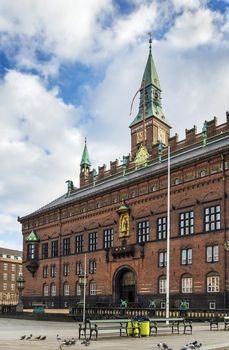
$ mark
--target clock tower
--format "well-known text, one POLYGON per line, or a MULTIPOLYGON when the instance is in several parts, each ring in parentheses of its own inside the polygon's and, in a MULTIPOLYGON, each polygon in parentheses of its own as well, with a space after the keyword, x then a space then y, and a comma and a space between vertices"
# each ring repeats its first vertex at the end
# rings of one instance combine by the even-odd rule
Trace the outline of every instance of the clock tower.
POLYGON ((167 146, 171 127, 165 117, 162 109, 161 98, 161 91, 160 84, 151 51, 152 38, 149 39, 149 54, 139 91, 140 93, 140 101, 138 114, 130 125, 131 133, 131 153, 132 159, 135 159, 137 153, 140 148, 144 147, 150 155, 152 150, 153 145, 158 144, 156 143, 161 142, 167 146))

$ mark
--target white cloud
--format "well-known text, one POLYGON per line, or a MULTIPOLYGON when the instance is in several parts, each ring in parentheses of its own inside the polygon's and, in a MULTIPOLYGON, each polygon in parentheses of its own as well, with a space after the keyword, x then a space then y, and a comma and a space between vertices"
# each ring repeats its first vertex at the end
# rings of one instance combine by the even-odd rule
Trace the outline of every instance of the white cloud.
POLYGON ((205 8, 201 8, 196 11, 186 11, 182 13, 182 15, 177 17, 174 25, 171 29, 167 35, 167 40, 175 47, 185 49, 191 49, 203 45, 210 43, 220 38, 220 34, 217 27, 215 22, 219 19, 220 15, 209 10, 205 8))
POLYGON ((6 221, 13 216, 24 215, 34 210, 52 200, 58 195, 65 191, 65 182, 68 178, 72 178, 76 184, 78 177, 77 171, 80 158, 79 149, 82 149, 83 141, 80 130, 73 127, 80 118, 80 110, 70 105, 66 105, 58 95, 56 89, 48 90, 41 80, 37 77, 16 72, 12 70, 8 72, 0 85, 0 127, 2 134, 0 142, 1 186, 1 194, 0 211, 5 214, 0 217, 0 226, 2 231, 6 226, 6 221))

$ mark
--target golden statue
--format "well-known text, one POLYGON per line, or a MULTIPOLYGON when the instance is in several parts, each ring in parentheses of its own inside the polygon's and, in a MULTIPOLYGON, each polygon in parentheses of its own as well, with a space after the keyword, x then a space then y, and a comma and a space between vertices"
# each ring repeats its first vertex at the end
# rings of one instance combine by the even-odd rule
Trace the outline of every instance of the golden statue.
POLYGON ((120 237, 125 237, 129 236, 129 216, 128 212, 127 212, 120 214, 119 227, 119 231, 120 237))

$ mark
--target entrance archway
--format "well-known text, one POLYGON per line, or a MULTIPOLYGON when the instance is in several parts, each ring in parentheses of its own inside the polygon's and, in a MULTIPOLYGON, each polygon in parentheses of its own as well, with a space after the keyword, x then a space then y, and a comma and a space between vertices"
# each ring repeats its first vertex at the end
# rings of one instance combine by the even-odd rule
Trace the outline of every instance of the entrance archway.
POLYGON ((113 286, 114 288, 114 300, 117 305, 119 305, 121 299, 126 300, 130 303, 135 303, 136 301, 136 275, 133 269, 127 266, 126 266, 119 268, 119 269, 114 276, 113 286))

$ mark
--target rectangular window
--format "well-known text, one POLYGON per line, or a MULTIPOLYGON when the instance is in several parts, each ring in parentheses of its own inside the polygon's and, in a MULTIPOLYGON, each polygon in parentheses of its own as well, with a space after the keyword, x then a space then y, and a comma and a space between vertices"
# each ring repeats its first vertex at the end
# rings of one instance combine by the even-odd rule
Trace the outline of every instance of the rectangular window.
POLYGON ((51 244, 51 256, 53 257, 57 257, 58 255, 58 240, 54 240, 56 241, 52 241, 51 244))
POLYGON ((211 310, 215 310, 216 308, 216 302, 209 302, 209 309, 211 310))
POLYGON ((12 274, 11 277, 11 281, 15 281, 15 274, 12 274))
POLYGON ((149 221, 142 221, 137 223, 137 239, 138 243, 143 243, 148 241, 149 239, 149 221))
POLYGON ((159 293, 162 294, 166 293, 166 280, 165 278, 161 278, 160 280, 159 278, 159 293))
POLYGON ((69 274, 69 264, 68 263, 64 263, 63 266, 63 274, 64 276, 68 276, 69 274))
POLYGON ((181 236, 193 234, 194 232, 194 213, 193 211, 189 211, 189 212, 180 213, 179 216, 179 231, 181 236))
POLYGON ((167 217, 162 217, 157 219, 157 235, 158 239, 166 239, 167 235, 167 217))
POLYGON ((56 286, 57 285, 53 284, 51 286, 51 296, 56 296, 57 294, 56 286))
POLYGON ((166 267, 167 265, 167 252, 159 252, 159 267, 166 267))
POLYGON ((44 285, 43 288, 43 292, 44 296, 48 296, 49 294, 49 289, 48 285, 44 285))
POLYGON ((76 262, 76 275, 78 275, 84 272, 83 271, 83 270, 81 261, 77 261, 79 262, 76 262))
POLYGON ((210 276, 208 277, 207 278, 207 292, 219 292, 219 276, 210 276))
POLYGON ((3 283, 3 291, 6 291, 7 289, 7 283, 3 283))
POLYGON ((8 269, 8 264, 6 263, 4 263, 3 268, 5 271, 8 269))
POLYGON ((11 267, 12 272, 14 272, 16 268, 16 265, 14 264, 12 264, 11 267))
POLYGON ((56 275, 56 265, 54 264, 55 265, 51 265, 51 269, 50 273, 51 277, 55 277, 56 275))
POLYGON ((28 243, 27 250, 27 255, 28 259, 32 260, 35 259, 35 245, 34 243, 30 243, 29 245, 28 243))
POLYGON ((76 286, 76 294, 77 296, 81 296, 81 288, 79 283, 77 283, 76 286))
POLYGON ((48 258, 48 243, 46 242, 47 243, 43 243, 42 246, 42 259, 44 259, 48 258))
POLYGON ((190 248, 186 248, 188 249, 182 249, 181 252, 181 264, 183 265, 187 265, 192 264, 192 249, 190 248))
POLYGON ((207 262, 213 263, 214 262, 218 262, 219 260, 219 246, 217 245, 211 245, 213 246, 208 246, 206 250, 206 258, 207 262))
POLYGON ((11 284, 11 291, 14 291, 15 289, 15 284, 11 284))
POLYGON ((83 252, 83 235, 81 234, 82 235, 77 235, 75 238, 75 253, 78 254, 83 252))
POLYGON ((8 278, 8 277, 7 273, 4 273, 3 275, 3 279, 5 282, 8 278))
POLYGON ((70 255, 70 237, 66 238, 64 238, 63 241, 63 254, 64 256, 69 255, 70 255))
POLYGON ((183 278, 182 279, 182 293, 192 293, 192 277, 185 277, 183 278))
POLYGON ((219 205, 210 207, 204 209, 204 228, 206 232, 212 231, 220 229, 220 206, 219 205))
POLYGON ((89 289, 90 295, 96 295, 96 282, 91 282, 90 285, 90 291, 89 289))
POLYGON ((47 265, 43 267, 43 278, 47 278, 48 276, 48 266, 47 265))
POLYGON ((97 232, 91 232, 93 233, 89 233, 89 251, 95 251, 97 248, 97 240, 98 240, 97 236, 97 232))
POLYGON ((64 296, 69 296, 70 293, 69 288, 69 284, 64 284, 64 296))
POLYGON ((90 260, 89 263, 89 273, 91 274, 95 274, 96 272, 96 260, 90 260))
POLYGON ((103 231, 104 235, 104 249, 108 249, 112 247, 113 247, 113 228, 109 229, 106 229, 103 231))

